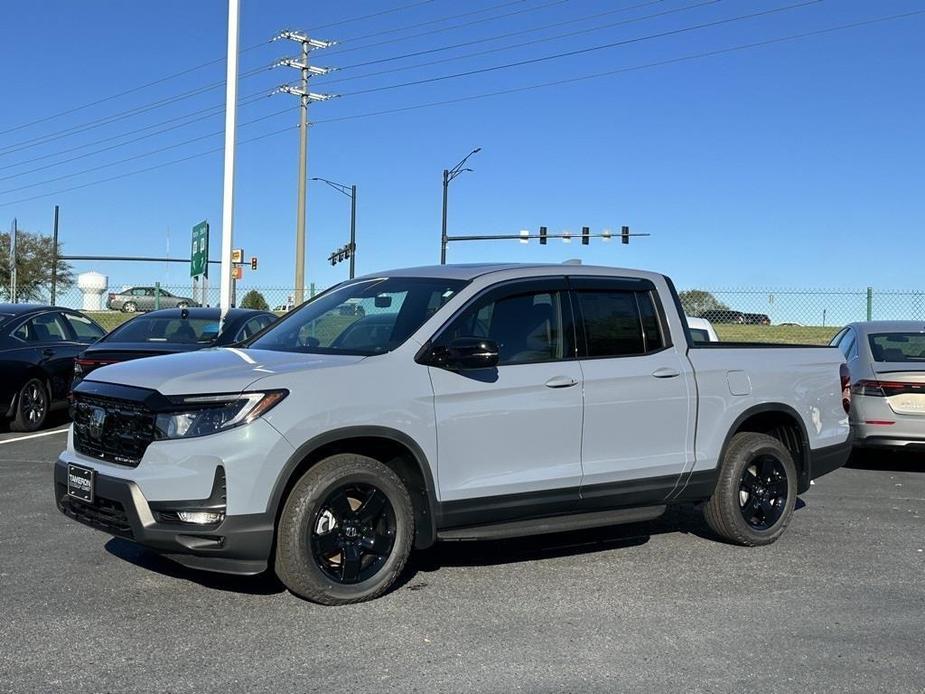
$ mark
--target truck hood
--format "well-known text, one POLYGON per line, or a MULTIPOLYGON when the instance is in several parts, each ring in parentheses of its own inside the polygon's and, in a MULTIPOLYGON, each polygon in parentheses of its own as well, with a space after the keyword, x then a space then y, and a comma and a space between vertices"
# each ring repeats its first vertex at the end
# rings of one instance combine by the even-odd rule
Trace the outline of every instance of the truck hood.
POLYGON ((363 360, 363 356, 345 355, 325 355, 250 349, 224 348, 213 348, 194 352, 163 355, 108 365, 92 371, 85 380, 132 386, 155 390, 165 395, 179 395, 205 393, 234 393, 242 391, 259 379, 269 376, 307 370, 348 365, 363 360))

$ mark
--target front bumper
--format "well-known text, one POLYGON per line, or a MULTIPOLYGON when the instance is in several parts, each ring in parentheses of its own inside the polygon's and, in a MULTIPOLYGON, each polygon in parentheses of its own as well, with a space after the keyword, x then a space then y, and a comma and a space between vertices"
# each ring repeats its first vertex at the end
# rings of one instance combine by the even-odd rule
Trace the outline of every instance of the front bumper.
POLYGON ((225 516, 221 522, 212 526, 200 526, 179 522, 171 510, 207 509, 224 509, 224 475, 216 474, 209 499, 185 501, 148 502, 135 482, 97 473, 95 481, 95 498, 92 505, 67 496, 67 460, 58 459, 54 473, 54 490, 56 505, 61 512, 76 521, 118 537, 131 540, 191 568, 241 575, 259 574, 267 569, 274 536, 274 518, 267 513, 225 516))

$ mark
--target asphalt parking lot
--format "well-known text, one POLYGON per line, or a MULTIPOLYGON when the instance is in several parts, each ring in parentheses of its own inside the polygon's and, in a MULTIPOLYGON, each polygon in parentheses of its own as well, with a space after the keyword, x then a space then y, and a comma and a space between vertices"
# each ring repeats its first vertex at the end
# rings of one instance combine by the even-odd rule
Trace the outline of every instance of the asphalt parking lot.
POLYGON ((677 511, 657 522, 518 541, 442 545, 414 556, 401 587, 375 602, 340 608, 317 607, 291 596, 271 577, 240 579, 198 573, 63 518, 54 507, 50 485, 53 460, 65 441, 62 432, 19 441, 16 434, 0 433, 0 664, 0 690, 17 692, 458 691, 925 692, 925 458, 874 456, 819 480, 806 495, 787 534, 771 548, 747 549, 715 543, 694 512, 677 511))

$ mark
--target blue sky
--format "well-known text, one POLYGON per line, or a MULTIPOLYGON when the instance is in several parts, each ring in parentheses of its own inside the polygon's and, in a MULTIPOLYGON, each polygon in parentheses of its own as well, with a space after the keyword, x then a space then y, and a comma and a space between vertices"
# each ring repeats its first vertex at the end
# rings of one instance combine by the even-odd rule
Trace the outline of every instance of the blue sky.
MULTIPOLYGON (((342 20, 413 4, 412 0, 368 0, 350 3, 242 0, 241 47, 242 74, 295 52, 295 43, 264 43, 281 28, 317 29, 312 36, 343 41, 337 48, 313 53, 313 63, 345 69, 313 82, 312 89, 344 96, 312 107, 309 174, 358 185, 358 272, 438 262, 442 170, 479 145, 470 172, 453 181, 450 196, 450 233, 512 233, 545 225, 552 231, 630 227, 653 235, 623 244, 458 243, 450 246, 450 262, 566 260, 654 269, 671 274, 681 287, 921 287, 925 216, 923 48, 924 15, 542 89, 364 118, 336 119, 637 66, 924 8, 915 0, 827 0, 775 13, 555 60, 426 84, 362 94, 352 92, 481 68, 676 30, 799 3, 795 0, 662 0, 519 0, 434 0, 359 21, 342 20), (364 78, 355 76, 546 38, 542 43, 364 78), (347 66, 468 41, 473 45, 362 67, 347 66), (555 36, 635 18, 640 20, 565 38, 555 36), (469 16, 402 31, 393 30, 468 12, 469 16), (492 36, 547 27, 498 41, 492 36)), ((20 228, 50 232, 54 203, 61 205, 61 236, 67 253, 164 255, 185 256, 191 227, 203 218, 212 225, 213 258, 220 244, 222 159, 219 153, 70 192, 17 202, 220 147, 220 134, 149 156, 139 155, 223 129, 221 115, 73 162, 55 162, 127 140, 129 136, 67 154, 57 152, 222 104, 222 88, 19 151, 23 143, 223 80, 222 62, 172 80, 0 136, 0 227, 17 216, 20 228), (55 181, 47 180, 99 166, 100 170, 55 181), (103 166, 136 155, 134 162, 103 166)), ((2 4, 3 39, 1 132, 224 56, 226 2, 84 2, 50 1, 2 4)), ((240 286, 292 287, 298 135, 296 98, 277 94, 239 108, 239 122, 268 117, 239 129, 239 141, 291 126, 291 130, 238 149, 235 243, 261 262, 240 286)), ((348 239, 349 199, 321 184, 310 184, 307 277, 322 287, 345 278, 348 266, 329 267, 327 254, 348 239)), ((96 264, 116 284, 161 281, 188 285, 185 266, 96 264)), ((263 70, 240 81, 240 95, 253 95, 296 77, 294 70, 263 70)))

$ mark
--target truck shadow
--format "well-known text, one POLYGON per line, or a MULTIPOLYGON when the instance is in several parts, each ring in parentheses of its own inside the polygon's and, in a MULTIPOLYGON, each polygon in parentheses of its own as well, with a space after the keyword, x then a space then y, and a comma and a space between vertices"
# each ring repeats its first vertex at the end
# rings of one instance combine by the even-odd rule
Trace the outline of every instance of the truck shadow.
POLYGON ((872 449, 868 450, 857 449, 852 452, 851 456, 845 467, 865 470, 891 472, 925 472, 925 452, 897 452, 872 449))
POLYGON ((207 588, 250 595, 270 595, 284 592, 285 588, 271 571, 255 576, 238 576, 204 571, 188 568, 130 541, 112 537, 105 545, 106 551, 116 557, 136 566, 168 577, 192 582, 207 588))
MULTIPOLYGON (((421 576, 449 567, 470 567, 509 564, 583 555, 642 546, 653 536, 671 533, 688 534, 713 541, 721 541, 706 524, 700 510, 690 504, 671 506, 663 516, 651 521, 560 533, 490 541, 442 541, 428 549, 413 552, 401 576, 388 594, 404 589, 417 590, 427 586, 421 576)), ((271 571, 255 576, 235 576, 190 569, 130 541, 113 537, 104 547, 110 554, 136 566, 168 577, 192 582, 207 588, 249 595, 270 595, 285 592, 285 588, 271 571)), ((797 512, 806 505, 799 497, 796 504, 797 512)))

